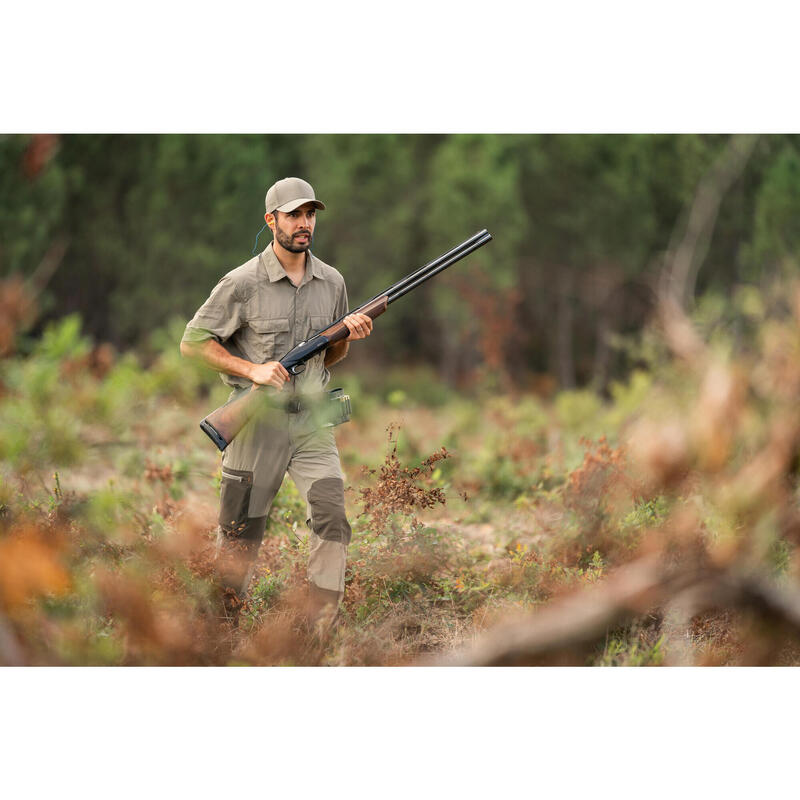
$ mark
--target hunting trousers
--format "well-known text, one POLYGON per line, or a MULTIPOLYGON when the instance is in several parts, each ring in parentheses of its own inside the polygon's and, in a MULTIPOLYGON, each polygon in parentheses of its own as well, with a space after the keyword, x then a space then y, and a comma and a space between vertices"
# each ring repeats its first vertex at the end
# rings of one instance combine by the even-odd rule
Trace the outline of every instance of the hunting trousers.
POLYGON ((347 547, 351 537, 351 529, 345 514, 343 474, 332 428, 316 426, 308 411, 290 413, 282 409, 273 409, 251 420, 226 449, 223 457, 216 567, 218 579, 224 591, 241 601, 246 593, 265 531, 269 510, 287 471, 306 504, 306 522, 310 530, 308 576, 314 602, 338 605, 343 597, 347 547))

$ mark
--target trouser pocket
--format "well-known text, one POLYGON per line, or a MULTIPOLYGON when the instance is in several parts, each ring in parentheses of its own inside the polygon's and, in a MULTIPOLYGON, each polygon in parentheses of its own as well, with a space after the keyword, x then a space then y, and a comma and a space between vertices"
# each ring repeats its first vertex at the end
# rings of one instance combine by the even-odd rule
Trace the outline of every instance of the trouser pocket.
POLYGON ((227 592, 233 592, 241 598, 246 592, 264 533, 266 521, 266 516, 251 518, 248 513, 253 482, 253 471, 239 470, 223 467, 221 489, 219 522, 220 528, 217 542, 216 561, 215 569, 222 588, 227 592))
POLYGON ((222 467, 219 524, 226 535, 230 537, 240 536, 246 533, 249 506, 253 483, 253 472, 222 467))

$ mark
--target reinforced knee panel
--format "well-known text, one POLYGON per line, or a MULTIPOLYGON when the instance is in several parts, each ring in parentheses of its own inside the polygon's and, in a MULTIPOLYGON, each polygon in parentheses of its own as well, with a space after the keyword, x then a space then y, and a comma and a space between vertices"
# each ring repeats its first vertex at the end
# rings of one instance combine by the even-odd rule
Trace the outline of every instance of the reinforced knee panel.
POLYGON ((352 532, 345 513, 344 502, 344 486, 341 478, 325 478, 316 481, 310 485, 307 497, 311 512, 311 527, 315 534, 322 540, 338 542, 345 545, 349 544, 352 532))

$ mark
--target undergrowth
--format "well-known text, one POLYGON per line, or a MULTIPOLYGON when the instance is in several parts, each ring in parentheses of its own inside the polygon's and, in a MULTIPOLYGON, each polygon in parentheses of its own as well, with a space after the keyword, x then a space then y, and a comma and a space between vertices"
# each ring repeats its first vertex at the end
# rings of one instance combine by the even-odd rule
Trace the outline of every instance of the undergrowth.
MULTIPOLYGON (((782 311, 754 326, 752 339, 738 360, 722 345, 700 346, 684 334, 682 356, 671 358, 653 344, 659 358, 613 387, 608 400, 584 391, 559 393, 552 400, 511 392, 484 398, 479 406, 444 390, 430 409, 420 382, 401 397, 396 373, 384 404, 367 405, 336 433, 350 484, 345 496, 353 529, 339 621, 322 648, 303 623, 308 553, 305 502, 288 479, 276 497, 238 630, 232 630, 219 613, 213 575, 219 459, 195 422, 226 398, 216 376, 200 373, 177 355, 177 327, 156 340, 145 360, 87 341, 75 316, 50 325, 41 338, 0 358, 0 640, 5 664, 408 664, 458 648, 506 619, 531 618, 576 592, 603 587, 622 565, 653 552, 670 564, 687 561, 766 572, 790 585, 799 572, 796 397, 800 384, 800 345, 790 299, 782 311)), ((655 665, 675 662, 678 644, 699 663, 796 663, 792 647, 747 649, 758 627, 736 611, 714 609, 693 618, 679 643, 656 609, 608 631, 582 665, 655 665)))

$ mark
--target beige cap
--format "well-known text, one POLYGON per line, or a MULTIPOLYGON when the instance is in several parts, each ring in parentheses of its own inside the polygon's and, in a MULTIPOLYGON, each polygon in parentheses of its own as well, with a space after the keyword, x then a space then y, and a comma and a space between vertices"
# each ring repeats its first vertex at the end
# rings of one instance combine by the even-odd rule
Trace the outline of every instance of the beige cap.
POLYGON ((307 182, 301 179, 293 177, 288 177, 278 181, 270 187, 266 194, 265 203, 267 213, 272 213, 277 210, 283 212, 289 212, 308 202, 312 202, 316 208, 324 210, 325 206, 322 202, 317 200, 312 186, 307 182))

